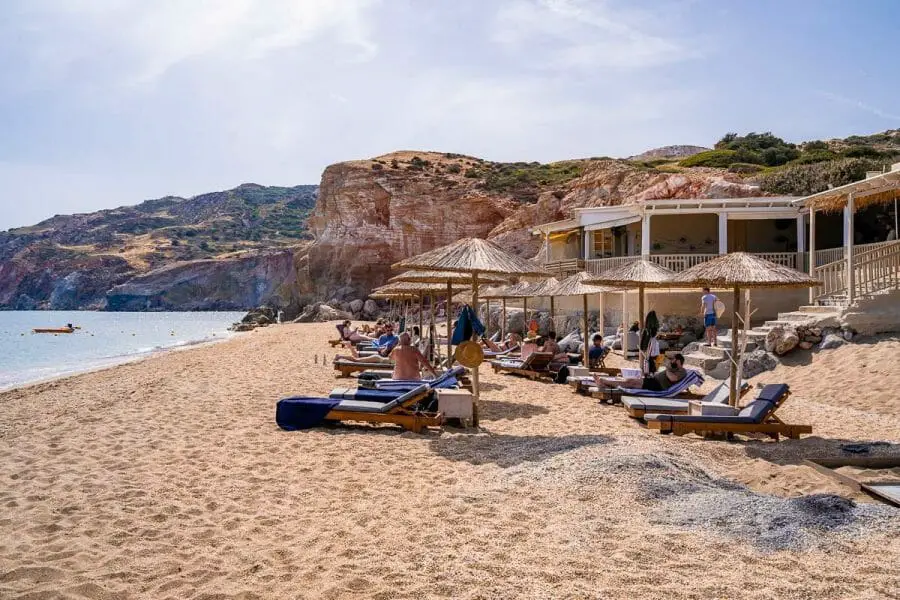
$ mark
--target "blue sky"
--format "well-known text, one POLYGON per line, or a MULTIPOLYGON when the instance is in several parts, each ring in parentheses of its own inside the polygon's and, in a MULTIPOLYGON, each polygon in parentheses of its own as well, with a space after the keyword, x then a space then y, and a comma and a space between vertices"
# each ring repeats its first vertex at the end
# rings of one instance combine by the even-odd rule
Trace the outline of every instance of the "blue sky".
POLYGON ((688 0, 668 2, 641 0, 74 0, 4 0, 0 10, 0 229, 30 224, 58 213, 87 212, 169 194, 187 196, 251 182, 274 185, 316 184, 325 165, 405 148, 467 153, 495 160, 549 161, 584 156, 625 156, 666 144, 712 145, 724 132, 771 131, 794 142, 900 128, 900 79, 896 75, 896 27, 900 20, 900 3, 892 0, 688 0))

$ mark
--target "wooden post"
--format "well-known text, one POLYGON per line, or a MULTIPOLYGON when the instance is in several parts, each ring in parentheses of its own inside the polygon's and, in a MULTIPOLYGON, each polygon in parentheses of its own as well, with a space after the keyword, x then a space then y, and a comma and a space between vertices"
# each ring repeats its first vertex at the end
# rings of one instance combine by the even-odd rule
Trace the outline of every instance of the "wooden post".
POLYGON ((554 298, 553 296, 550 296, 550 315, 551 327, 554 332, 556 331, 556 328, 554 320, 555 307, 554 298))
POLYGON ((737 360, 740 360, 740 349, 738 347, 740 337, 738 333, 740 309, 741 305, 740 288, 736 285, 733 289, 733 314, 732 333, 731 337, 732 341, 732 346, 730 392, 729 402, 732 407, 736 407, 738 399, 737 360))
POLYGON ((848 194, 845 217, 846 275, 847 296, 848 304, 852 304, 855 298, 854 246, 854 214, 855 208, 854 195, 852 192, 848 194))
MULTIPOLYGON (((810 207, 809 224, 808 249, 808 272, 810 277, 815 277, 816 267, 816 212, 814 207, 810 207)), ((810 287, 809 292, 809 300, 810 304, 814 303, 817 293, 817 287, 810 287)))
POLYGON ((451 327, 451 317, 452 295, 453 295, 452 288, 452 282, 448 280, 447 287, 447 308, 446 306, 447 314, 446 318, 447 326, 447 368, 449 369, 452 365, 452 349, 451 338, 452 334, 451 327))
POLYGON ((423 336, 423 324, 424 302, 424 292, 420 292, 419 297, 419 309, 418 322, 420 340, 423 336))
POLYGON ((522 337, 527 337, 529 329, 528 313, 527 306, 527 297, 523 297, 523 307, 524 319, 525 335, 522 337))
POLYGON ((645 289, 644 285, 640 285, 639 288, 639 330, 643 330, 645 323, 644 309, 645 307, 645 289))
POLYGON ((505 340, 506 338, 507 311, 506 302, 505 296, 502 300, 502 309, 501 332, 501 340, 505 340))
MULTIPOLYGON (((472 368, 473 396, 473 426, 478 428, 479 424, 478 403, 480 395, 479 376, 480 365, 472 368)), ((472 297, 474 306, 478 307, 478 273, 476 270, 472 277, 472 297)), ((477 333, 473 332, 473 341, 478 339, 477 333)))
POLYGON ((485 336, 490 339, 490 323, 491 319, 490 306, 490 299, 486 299, 486 304, 485 327, 485 336))
POLYGON ((585 369, 590 367, 589 360, 590 338, 589 332, 588 305, 587 294, 583 294, 583 314, 584 336, 583 357, 585 369))
POLYGON ((601 338, 604 334, 604 328, 605 324, 604 319, 604 294, 600 292, 599 297, 599 303, 598 324, 598 328, 601 338))
POLYGON ((429 346, 430 352, 429 360, 433 361, 434 355, 437 350, 437 345, 434 339, 434 334, 436 333, 435 312, 435 295, 431 292, 429 295, 429 309, 430 315, 429 338, 432 340, 429 346))

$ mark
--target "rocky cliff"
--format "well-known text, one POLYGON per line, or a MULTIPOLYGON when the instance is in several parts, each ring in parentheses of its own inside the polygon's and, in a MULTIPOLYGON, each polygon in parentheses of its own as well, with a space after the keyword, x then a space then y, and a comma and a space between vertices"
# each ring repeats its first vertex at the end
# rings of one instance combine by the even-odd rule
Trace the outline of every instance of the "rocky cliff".
POLYGON ((303 291, 320 298, 344 301, 365 296, 371 288, 384 283, 391 273, 389 265, 406 257, 443 245, 465 236, 486 237, 523 256, 534 256, 540 244, 529 232, 534 225, 568 217, 572 208, 640 202, 649 198, 736 197, 760 195, 759 188, 742 180, 739 176, 714 169, 693 169, 688 172, 668 173, 614 159, 589 159, 542 165, 535 163, 495 163, 462 155, 404 151, 369 160, 346 162, 327 167, 323 174, 316 204, 308 225, 315 239, 307 254, 300 257, 303 291))
POLYGON ((266 296, 288 276, 295 285, 296 277, 283 264, 309 237, 305 219, 315 204, 316 186, 274 187, 246 184, 234 189, 188 198, 166 197, 131 206, 85 214, 56 216, 36 225, 0 233, 0 309, 107 309, 107 292, 125 283, 143 281, 133 299, 114 293, 112 309, 140 306, 181 310, 228 308, 249 308, 257 298, 266 296), (205 284, 198 283, 195 296, 185 292, 189 281, 202 281, 227 271, 232 273, 231 278, 219 279, 228 292, 212 293, 205 284), (254 286, 252 294, 228 285, 252 281, 254 286), (255 277, 261 271, 273 276, 275 283, 265 284, 255 277), (155 286, 155 292, 142 297, 147 285, 155 286), (171 277, 172 289, 164 291, 166 277, 171 277), (271 250, 280 249, 281 259, 274 259, 271 250))
POLYGON ((296 315, 300 309, 295 261, 296 249, 290 248, 278 251, 256 252, 224 259, 199 260, 172 264, 132 278, 106 292, 106 306, 108 310, 120 311, 187 310, 240 310, 263 305, 285 310, 288 315, 296 315))

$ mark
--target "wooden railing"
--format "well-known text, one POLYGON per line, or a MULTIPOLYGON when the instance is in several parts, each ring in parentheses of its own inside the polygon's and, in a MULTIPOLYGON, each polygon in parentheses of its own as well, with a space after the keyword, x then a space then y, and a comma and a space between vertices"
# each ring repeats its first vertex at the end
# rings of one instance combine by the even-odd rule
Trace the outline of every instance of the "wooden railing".
POLYGON ((856 296, 865 296, 889 288, 897 288, 900 281, 900 242, 893 242, 886 244, 881 244, 868 250, 861 252, 854 256, 854 291, 856 296))
MULTIPOLYGON (((816 251, 816 266, 819 267, 827 264, 845 259, 845 248, 842 246, 834 248, 830 248, 816 251)), ((894 243, 893 240, 866 244, 858 244, 854 246, 855 254, 858 255, 862 252, 864 252, 894 243)))
MULTIPOLYGON (((854 296, 865 296, 885 289, 900 287, 900 241, 889 241, 855 246, 853 259, 854 267, 854 296)), ((846 260, 839 259, 817 267, 814 271, 815 277, 823 284, 815 290, 814 298, 820 300, 835 296, 842 296, 847 294, 846 260)))
POLYGON ((544 264, 544 268, 555 275, 562 275, 564 276, 573 274, 585 268, 585 260, 574 258, 572 259, 566 259, 551 261, 544 264))
POLYGON ((598 275, 603 272, 608 270, 641 258, 637 256, 626 256, 622 257, 617 257, 585 260, 585 270, 593 274, 598 275))
MULTIPOLYGON (((651 254, 648 259, 676 272, 683 271, 696 265, 718 258, 719 254, 704 253, 706 254, 651 254)), ((605 271, 641 258, 637 256, 626 256, 601 259, 594 259, 585 261, 585 269, 594 274, 599 274, 605 271)), ((805 260, 805 253, 789 252, 781 253, 754 253, 756 255, 776 263, 802 270, 805 260)))

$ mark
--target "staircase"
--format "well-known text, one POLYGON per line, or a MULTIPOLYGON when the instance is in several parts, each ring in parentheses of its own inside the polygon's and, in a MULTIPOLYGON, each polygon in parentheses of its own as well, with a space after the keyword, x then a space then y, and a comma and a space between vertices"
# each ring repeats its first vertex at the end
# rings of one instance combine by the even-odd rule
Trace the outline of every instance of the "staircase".
MULTIPOLYGON (((818 323, 828 320, 831 316, 837 325, 841 312, 841 308, 836 306, 800 306, 798 310, 778 314, 778 318, 751 329, 747 331, 747 340, 743 352, 749 352, 763 347, 769 331, 776 327, 792 326, 802 323, 818 323)), ((705 343, 701 343, 695 350, 685 354, 685 364, 690 367, 700 369, 706 372, 710 371, 722 362, 730 359, 733 346, 730 329, 727 333, 718 337, 718 347, 712 347, 705 343)))

